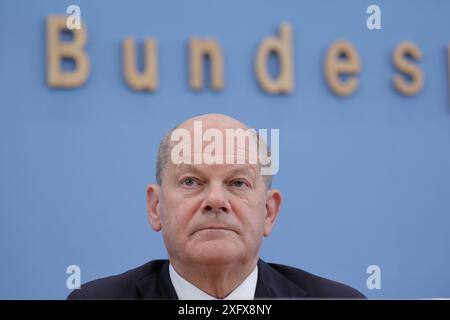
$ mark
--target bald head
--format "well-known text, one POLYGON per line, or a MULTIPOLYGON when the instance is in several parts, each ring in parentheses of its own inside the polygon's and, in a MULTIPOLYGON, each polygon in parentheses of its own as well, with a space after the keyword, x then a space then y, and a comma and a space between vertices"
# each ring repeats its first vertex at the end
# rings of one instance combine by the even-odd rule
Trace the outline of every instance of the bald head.
MULTIPOLYGON (((170 158, 171 151, 173 144, 171 141, 171 134, 177 129, 187 129, 193 136, 194 132, 194 127, 196 122, 201 122, 203 129, 215 129, 224 132, 230 129, 238 129, 247 130, 250 128, 243 123, 229 116, 221 114, 204 114, 189 119, 176 126, 164 135, 160 142, 158 153, 156 169, 156 179, 158 184, 162 185, 162 178, 165 167, 166 168, 170 158)), ((267 189, 271 189, 272 175, 263 175, 262 177, 267 188, 267 189)), ((268 148, 262 138, 261 143, 268 148)), ((260 139, 259 134, 257 136, 258 142, 260 139)), ((267 153, 270 153, 269 149, 267 153)))
POLYGON ((196 121, 201 121, 204 129, 213 128, 221 130, 230 129, 237 129, 239 128, 244 130, 248 129, 248 126, 237 120, 229 116, 222 114, 205 114, 197 116, 191 118, 178 125, 176 128, 182 128, 186 129, 190 131, 193 130, 195 120, 196 121))

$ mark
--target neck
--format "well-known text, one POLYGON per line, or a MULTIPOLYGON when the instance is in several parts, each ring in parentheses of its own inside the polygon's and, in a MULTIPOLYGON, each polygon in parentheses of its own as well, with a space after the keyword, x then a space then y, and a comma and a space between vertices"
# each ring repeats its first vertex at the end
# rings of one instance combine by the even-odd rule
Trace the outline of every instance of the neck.
POLYGON ((187 264, 171 258, 170 262, 177 273, 182 277, 198 288, 210 295, 218 299, 222 299, 226 297, 244 281, 254 269, 259 258, 257 257, 245 263, 239 262, 234 262, 227 264, 213 265, 197 264, 187 264))

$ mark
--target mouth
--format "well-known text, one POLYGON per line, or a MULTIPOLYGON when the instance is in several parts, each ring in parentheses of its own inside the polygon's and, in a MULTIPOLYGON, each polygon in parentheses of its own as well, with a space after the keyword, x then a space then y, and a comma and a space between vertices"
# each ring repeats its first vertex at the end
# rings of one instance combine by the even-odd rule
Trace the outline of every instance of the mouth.
POLYGON ((237 233, 236 231, 228 227, 217 225, 211 225, 199 229, 194 232, 195 233, 202 231, 227 231, 237 233))

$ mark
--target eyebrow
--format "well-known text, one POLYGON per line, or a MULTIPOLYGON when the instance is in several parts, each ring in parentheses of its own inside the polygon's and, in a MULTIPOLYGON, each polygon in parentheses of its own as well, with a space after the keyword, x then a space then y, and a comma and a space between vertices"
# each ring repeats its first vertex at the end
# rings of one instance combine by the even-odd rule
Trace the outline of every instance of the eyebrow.
MULTIPOLYGON (((253 165, 245 164, 235 164, 232 166, 240 166, 230 170, 232 171, 226 174, 229 175, 235 175, 240 173, 248 175, 250 173, 252 177, 255 181, 257 177, 256 170, 253 165)), ((187 164, 179 164, 181 165, 177 165, 175 170, 177 174, 181 174, 184 171, 191 171, 197 174, 201 175, 204 173, 199 169, 198 169, 197 165, 187 164)))

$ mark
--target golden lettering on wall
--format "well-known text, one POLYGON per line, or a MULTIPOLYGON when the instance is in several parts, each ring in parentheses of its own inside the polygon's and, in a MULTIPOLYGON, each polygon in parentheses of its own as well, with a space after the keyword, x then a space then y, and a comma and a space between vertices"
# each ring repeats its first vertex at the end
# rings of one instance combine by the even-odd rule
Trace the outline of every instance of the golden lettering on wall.
POLYGON ((190 85, 193 90, 198 90, 202 89, 204 81, 203 80, 203 68, 205 57, 209 58, 211 69, 211 87, 216 91, 222 90, 224 86, 223 67, 223 58, 221 49, 216 40, 212 39, 202 39, 194 37, 190 40, 189 49, 190 73, 190 85))
MULTIPOLYGON (((81 86, 88 78, 90 70, 90 62, 86 49, 88 35, 86 27, 82 22, 80 28, 69 30, 66 25, 67 16, 47 16, 47 81, 49 87, 58 88, 75 88, 81 86), (69 71, 61 69, 63 59, 72 59, 74 63, 74 69, 69 71), (73 36, 70 41, 61 41, 62 32, 71 32, 73 36)), ((264 91, 271 94, 287 94, 294 91, 294 73, 292 27, 287 23, 282 23, 279 27, 279 35, 267 37, 261 41, 256 53, 254 64, 257 81, 264 91), (271 54, 276 54, 279 62, 279 73, 272 78, 268 70, 268 60, 271 54)), ((326 54, 324 65, 325 80, 332 92, 339 96, 348 96, 354 93, 358 86, 358 75, 363 68, 357 51, 349 41, 338 41, 330 46, 326 54)), ((192 37, 189 42, 189 85, 193 90, 198 91, 204 88, 204 65, 207 57, 210 62, 210 70, 211 88, 216 91, 221 91, 224 87, 224 60, 222 50, 219 43, 214 38, 204 38, 192 37)), ((135 40, 129 37, 123 40, 123 73, 125 81, 132 89, 139 91, 156 91, 159 86, 159 69, 157 40, 153 38, 145 39, 144 44, 144 70, 139 70, 137 63, 137 50, 135 40)), ((412 42, 402 42, 393 50, 393 66, 402 74, 396 74, 393 78, 393 87, 402 94, 409 96, 419 93, 424 84, 424 77, 421 69, 415 62, 420 61, 422 57, 421 50, 412 42)), ((450 44, 447 51, 448 58, 449 88, 450 92, 450 44)))
POLYGON ((447 50, 448 61, 447 62, 448 68, 447 72, 448 80, 448 90, 449 106, 450 104, 450 45, 449 43, 447 50))
POLYGON ((256 73, 258 82, 263 90, 269 93, 291 93, 294 89, 293 69, 292 48, 292 33, 291 26, 284 22, 280 27, 280 35, 277 37, 269 37, 263 40, 257 52, 255 64, 256 73), (278 55, 280 70, 276 79, 272 78, 267 70, 267 59, 272 52, 278 55))
POLYGON ((404 57, 410 56, 413 60, 417 61, 421 59, 422 54, 419 48, 414 44, 410 42, 403 42, 398 45, 394 51, 393 57, 393 61, 396 68, 404 73, 408 75, 411 81, 406 81, 403 76, 398 74, 394 76, 393 80, 394 86, 396 90, 404 95, 410 96, 415 95, 422 89, 423 85, 423 75, 421 70, 419 67, 408 60, 404 57))
POLYGON ((137 59, 136 48, 134 39, 129 37, 124 40, 123 45, 123 70, 126 83, 133 89, 137 91, 152 91, 157 89, 159 84, 158 75, 157 45, 155 39, 149 39, 145 40, 144 58, 145 64, 144 70, 142 72, 137 70, 137 59))
POLYGON ((351 43, 347 41, 340 41, 333 44, 329 49, 326 57, 325 66, 325 78, 329 86, 334 93, 340 96, 347 96, 352 94, 358 87, 358 80, 355 75, 361 71, 361 66, 357 51, 355 49, 351 43), (340 80, 342 75, 348 75, 348 79, 345 81, 340 80))
POLYGON ((67 16, 49 16, 47 19, 47 82, 50 87, 59 88, 73 88, 81 86, 87 79, 89 74, 90 64, 89 58, 84 50, 87 42, 87 33, 86 26, 82 23, 80 29, 68 30, 66 24, 67 16), (72 59, 75 63, 75 67, 73 71, 63 71, 61 68, 61 63, 63 59, 72 59), (73 35, 73 40, 69 41, 60 41, 61 32, 70 31, 73 35))

